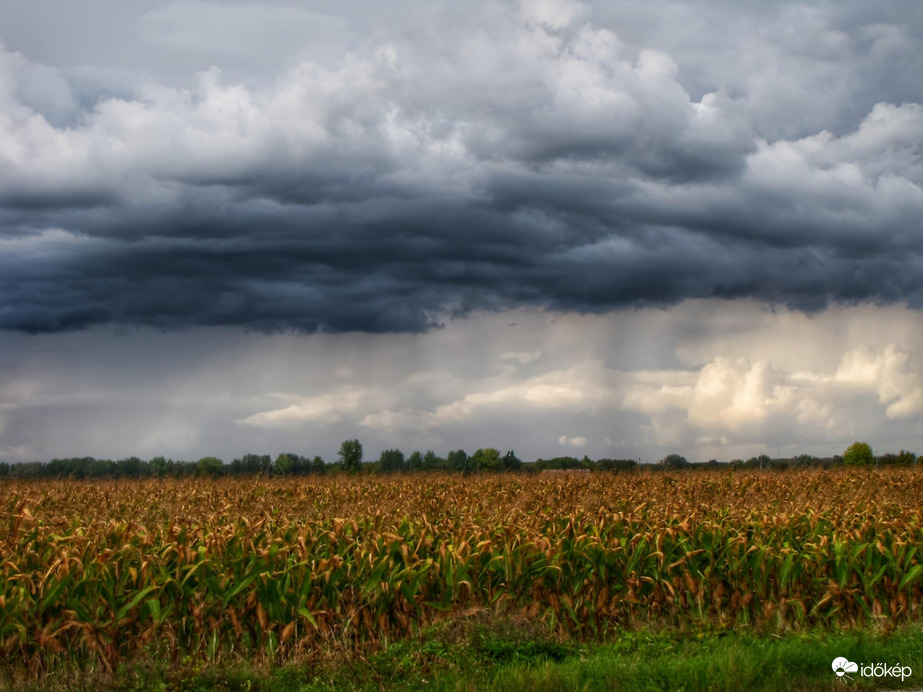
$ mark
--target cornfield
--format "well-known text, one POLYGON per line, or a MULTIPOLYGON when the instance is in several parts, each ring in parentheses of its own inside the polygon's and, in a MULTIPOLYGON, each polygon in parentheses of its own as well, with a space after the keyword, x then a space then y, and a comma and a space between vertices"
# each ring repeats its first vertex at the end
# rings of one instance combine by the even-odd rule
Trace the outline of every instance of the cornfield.
POLYGON ((65 652, 110 668, 155 646, 175 654, 213 656, 222 651, 258 651, 273 658, 334 640, 356 643, 399 638, 439 619, 479 611, 528 614, 564 636, 594 637, 651 620, 680 626, 753 624, 774 627, 891 625, 920 618, 923 599, 923 473, 898 469, 883 471, 811 471, 766 474, 738 472, 595 474, 566 473, 523 476, 290 479, 6 482, 0 488, 0 656, 38 671, 65 652))

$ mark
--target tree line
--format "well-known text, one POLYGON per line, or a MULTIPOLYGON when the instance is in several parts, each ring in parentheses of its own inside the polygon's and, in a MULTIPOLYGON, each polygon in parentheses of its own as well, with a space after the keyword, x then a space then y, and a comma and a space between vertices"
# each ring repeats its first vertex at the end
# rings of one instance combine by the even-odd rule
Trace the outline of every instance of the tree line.
POLYGON ((399 449, 383 450, 377 460, 366 460, 359 439, 343 441, 335 460, 329 462, 320 456, 305 456, 292 452, 278 454, 274 460, 270 455, 249 453, 228 463, 214 456, 207 456, 195 461, 175 460, 160 456, 147 460, 134 456, 119 460, 99 459, 92 457, 55 458, 47 462, 0 463, 0 477, 99 478, 183 477, 198 476, 291 476, 353 473, 388 474, 411 472, 455 472, 459 473, 518 472, 577 469, 596 470, 632 470, 637 464, 635 460, 574 458, 567 456, 523 462, 512 449, 503 454, 496 448, 481 448, 470 454, 464 449, 453 450, 442 456, 433 451, 414 451, 407 455, 399 449))
POLYGON ((411 472, 453 472, 467 474, 489 472, 595 471, 672 470, 722 467, 736 469, 832 468, 838 466, 874 467, 891 466, 917 466, 917 454, 903 450, 876 456, 866 442, 856 442, 840 455, 820 457, 805 454, 789 458, 772 458, 767 455, 723 462, 713 460, 695 463, 678 454, 670 454, 656 462, 641 464, 641 460, 563 456, 524 462, 511 450, 502 455, 497 448, 482 448, 469 455, 464 449, 453 450, 441 457, 433 451, 414 451, 408 455, 397 449, 383 450, 377 460, 366 460, 359 439, 344 441, 337 453, 337 459, 329 463, 320 456, 309 457, 290 452, 278 454, 274 460, 271 455, 249 453, 228 463, 214 456, 206 456, 195 461, 173 460, 160 456, 147 460, 134 456, 119 460, 99 459, 91 457, 56 458, 46 462, 0 463, 0 477, 35 478, 119 478, 217 476, 294 476, 350 473, 387 474, 411 472))
POLYGON ((885 453, 877 456, 868 443, 856 441, 845 450, 842 455, 836 455, 829 457, 820 457, 804 454, 788 458, 773 458, 765 454, 747 459, 735 459, 728 462, 720 462, 714 459, 703 463, 693 463, 678 454, 667 455, 657 463, 658 467, 672 470, 688 468, 717 467, 729 467, 735 469, 769 469, 784 470, 790 468, 831 468, 839 466, 856 467, 883 467, 892 466, 915 467, 918 462, 917 454, 902 449, 897 453, 885 453))

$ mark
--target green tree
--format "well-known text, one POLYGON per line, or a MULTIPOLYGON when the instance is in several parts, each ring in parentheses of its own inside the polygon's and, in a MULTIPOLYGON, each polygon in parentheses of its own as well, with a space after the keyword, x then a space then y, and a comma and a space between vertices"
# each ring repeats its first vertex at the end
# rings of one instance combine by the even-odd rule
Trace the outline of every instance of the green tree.
POLYGON ((269 474, 272 464, 272 460, 270 455, 260 455, 252 453, 244 454, 240 461, 239 469, 242 473, 251 474, 269 474))
POLYGON ((897 456, 896 464, 902 466, 914 466, 916 462, 917 457, 915 453, 908 451, 902 449, 897 456))
POLYGON ((464 450, 460 449, 454 451, 450 451, 447 456, 447 465, 450 470, 457 471, 463 471, 467 472, 469 469, 469 458, 467 454, 464 450))
POLYGON ((167 464, 166 459, 162 456, 158 456, 151 459, 149 463, 152 475, 160 477, 164 476, 166 473, 167 464))
POLYGON ((397 449, 392 450, 386 450, 382 451, 379 461, 381 471, 385 473, 391 473, 404 470, 405 458, 403 452, 397 449))
POLYGON ((429 450, 423 455, 422 469, 431 471, 444 469, 446 466, 446 461, 437 456, 433 450, 429 450))
POLYGON ((412 471, 417 471, 423 469, 423 454, 419 451, 415 451, 410 454, 407 460, 407 468, 412 471))
POLYGON ((116 462, 116 473, 117 477, 139 477, 147 474, 148 466, 138 456, 133 456, 128 458, 120 460, 116 462))
POLYGON ((629 471, 633 470, 637 467, 638 463, 636 460, 630 459, 618 459, 604 458, 596 460, 596 468, 600 470, 611 471, 629 471))
POLYGON ((516 455, 514 451, 510 450, 503 456, 502 463, 504 470, 511 471, 519 471, 522 467, 522 462, 516 455))
POLYGON ((273 473, 276 475, 286 475, 293 472, 295 465, 295 460, 294 455, 287 453, 280 453, 277 457, 273 466, 273 473))
POLYGON ((354 473, 360 470, 363 458, 363 449, 361 444, 358 439, 352 439, 343 442, 338 452, 338 456, 343 467, 347 471, 354 473))
POLYGON ((494 448, 483 448, 477 450, 472 456, 470 462, 471 470, 476 472, 481 471, 495 471, 499 469, 501 464, 500 459, 500 454, 498 450, 494 448))
POLYGON ((311 469, 314 473, 319 474, 324 474, 326 471, 326 464, 324 460, 320 455, 316 455, 311 463, 311 469))
POLYGON ((197 474, 205 476, 217 476, 222 474, 224 470, 224 466, 222 460, 212 456, 207 456, 198 460, 197 465, 197 474))
POLYGON ((662 467, 670 469, 677 469, 689 466, 688 460, 683 456, 673 453, 675 454, 670 454, 665 457, 659 462, 662 467))
POLYGON ((872 449, 867 443, 856 441, 846 449, 843 455, 843 464, 846 466, 870 466, 874 465, 875 458, 872 449))

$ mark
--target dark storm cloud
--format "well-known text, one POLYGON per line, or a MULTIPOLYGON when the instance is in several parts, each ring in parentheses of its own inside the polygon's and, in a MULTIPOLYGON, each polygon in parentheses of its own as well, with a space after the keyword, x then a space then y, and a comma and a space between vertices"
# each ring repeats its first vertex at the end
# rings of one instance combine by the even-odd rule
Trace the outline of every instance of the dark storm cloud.
MULTIPOLYGON (((474 10, 450 18, 446 9, 415 16, 403 30, 389 18, 373 34, 359 17, 324 15, 325 37, 296 46, 293 32, 249 74, 234 51, 257 49, 228 40, 253 12, 239 4, 152 3, 120 20, 143 37, 131 70, 169 44, 181 53, 171 67, 126 89, 124 75, 108 77, 92 50, 79 73, 45 66, 8 50, 0 62, 0 328, 37 332, 64 330, 106 323, 176 327, 231 324, 259 330, 424 331, 451 315, 529 305, 584 312, 675 303, 694 298, 754 298, 814 311, 837 302, 903 302, 923 308, 923 152, 923 111, 918 81, 890 73, 895 64, 919 65, 921 16, 917 6, 886 2, 883 7, 770 2, 751 13, 717 2, 703 5, 697 23, 723 21, 730 30, 710 41, 704 25, 684 33, 674 21, 651 24, 652 14, 688 13, 687 5, 598 7, 555 0, 535 0, 516 7, 484 3, 485 23, 474 10), (207 58, 233 67, 227 76, 211 68, 188 84, 176 76, 207 58), (196 53, 196 25, 182 21, 185 12, 213 18, 196 53)), ((310 14, 275 2, 251 40, 266 46, 274 23, 312 23, 310 14)))

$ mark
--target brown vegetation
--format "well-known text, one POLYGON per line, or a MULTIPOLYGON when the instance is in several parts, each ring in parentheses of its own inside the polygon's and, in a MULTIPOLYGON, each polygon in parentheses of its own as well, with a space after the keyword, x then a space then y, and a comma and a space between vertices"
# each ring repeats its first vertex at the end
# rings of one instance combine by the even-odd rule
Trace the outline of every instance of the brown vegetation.
POLYGON ((728 626, 744 622, 782 628, 819 624, 891 624, 919 619, 923 598, 923 474, 907 468, 882 471, 715 472, 452 477, 436 475, 393 478, 201 479, 129 481, 7 481, 0 485, 0 656, 39 671, 64 650, 112 668, 119 660, 154 649, 174 655, 204 655, 256 649, 271 657, 331 641, 358 642, 400 638, 440 618, 484 610, 529 616, 562 634, 590 637, 644 620, 684 626, 728 626))

